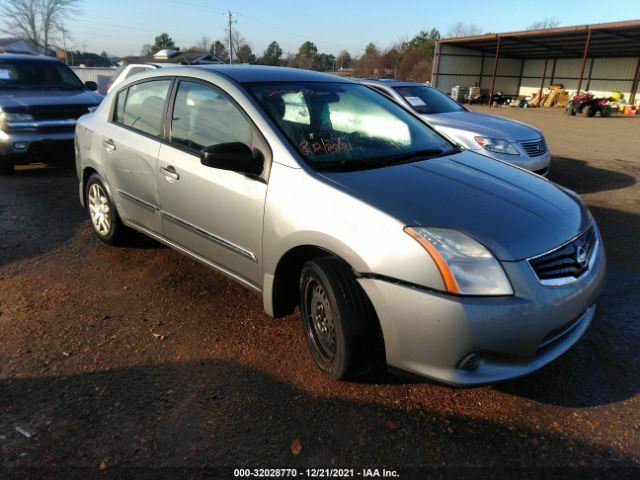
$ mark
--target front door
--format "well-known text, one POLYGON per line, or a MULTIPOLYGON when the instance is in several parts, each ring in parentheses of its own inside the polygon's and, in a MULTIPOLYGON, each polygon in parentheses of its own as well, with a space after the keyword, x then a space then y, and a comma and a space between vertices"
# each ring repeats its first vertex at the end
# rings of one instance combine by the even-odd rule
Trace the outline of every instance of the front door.
POLYGON ((265 149, 266 145, 244 113, 227 95, 213 85, 194 81, 181 80, 177 87, 171 118, 169 143, 160 147, 158 183, 165 237, 202 257, 238 279, 254 286, 261 285, 261 267, 263 216, 267 185, 263 181, 234 172, 212 168, 200 164, 200 151, 205 147, 228 142, 241 142, 253 148, 265 149))

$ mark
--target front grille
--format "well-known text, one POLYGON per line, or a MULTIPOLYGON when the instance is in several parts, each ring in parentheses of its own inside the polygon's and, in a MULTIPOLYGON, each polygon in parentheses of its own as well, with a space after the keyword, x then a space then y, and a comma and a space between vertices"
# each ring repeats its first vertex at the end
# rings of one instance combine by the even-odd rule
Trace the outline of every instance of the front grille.
POLYGON ((30 108, 29 111, 33 116, 35 120, 48 120, 71 119, 76 119, 89 112, 89 108, 95 105, 53 105, 51 106, 35 106, 30 108))
POLYGON ((522 142, 521 144, 524 149, 529 157, 534 157, 542 155, 547 152, 547 146, 545 140, 541 139, 542 140, 527 142, 522 142))
POLYGON ((575 239, 552 251, 541 256, 529 259, 530 264, 540 281, 544 284, 550 285, 566 283, 582 276, 589 269, 589 263, 594 252, 597 242, 597 238, 594 225, 593 225, 575 239))

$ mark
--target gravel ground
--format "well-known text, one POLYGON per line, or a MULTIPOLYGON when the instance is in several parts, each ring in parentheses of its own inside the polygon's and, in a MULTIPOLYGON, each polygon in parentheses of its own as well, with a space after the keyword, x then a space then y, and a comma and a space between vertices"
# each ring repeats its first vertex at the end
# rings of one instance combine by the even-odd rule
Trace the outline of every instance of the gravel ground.
POLYGON ((199 477, 233 478, 233 467, 333 467, 401 469, 404 479, 459 475, 481 478, 512 476, 639 478, 640 472, 640 309, 638 293, 640 286, 640 118, 566 118, 557 110, 519 110, 505 107, 492 112, 541 127, 555 156, 550 179, 578 191, 590 206, 601 227, 608 255, 608 282, 593 324, 579 344, 556 362, 530 377, 493 386, 459 389, 382 374, 352 384, 328 380, 315 368, 306 350, 298 316, 275 320, 263 314, 260 297, 173 251, 140 236, 129 248, 107 247, 94 238, 78 199, 73 161, 49 165, 33 164, 0 181, 0 478, 199 477))

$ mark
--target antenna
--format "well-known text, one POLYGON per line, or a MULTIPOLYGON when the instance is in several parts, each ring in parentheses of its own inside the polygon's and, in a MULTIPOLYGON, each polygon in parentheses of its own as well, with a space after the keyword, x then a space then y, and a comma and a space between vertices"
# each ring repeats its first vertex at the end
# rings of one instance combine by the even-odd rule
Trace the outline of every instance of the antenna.
POLYGON ((233 24, 237 24, 237 21, 232 19, 234 15, 238 16, 240 14, 237 12, 233 12, 229 10, 225 13, 222 14, 228 18, 228 22, 226 30, 228 31, 229 35, 229 63, 232 64, 233 62, 233 24))

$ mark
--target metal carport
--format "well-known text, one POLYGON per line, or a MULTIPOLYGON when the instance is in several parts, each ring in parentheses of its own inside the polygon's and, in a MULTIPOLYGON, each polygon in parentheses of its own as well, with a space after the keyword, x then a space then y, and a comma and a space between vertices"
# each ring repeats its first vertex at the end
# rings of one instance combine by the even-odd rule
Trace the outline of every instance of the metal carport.
POLYGON ((476 83, 483 88, 490 89, 490 100, 497 89, 511 95, 528 95, 552 83, 563 83, 567 89, 578 91, 582 89, 603 92, 622 91, 632 104, 635 100, 640 80, 640 20, 482 35, 478 36, 442 39, 436 45, 432 84, 446 93, 455 85, 471 86, 476 83))

